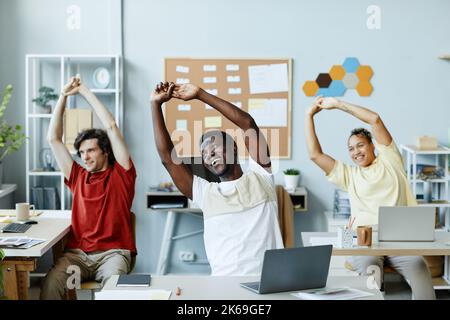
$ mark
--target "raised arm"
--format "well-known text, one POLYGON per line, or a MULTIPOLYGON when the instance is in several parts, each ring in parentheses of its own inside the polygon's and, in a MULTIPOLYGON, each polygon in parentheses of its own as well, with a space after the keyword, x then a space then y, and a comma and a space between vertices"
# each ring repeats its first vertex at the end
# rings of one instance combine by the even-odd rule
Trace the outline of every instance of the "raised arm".
POLYGON ((307 144, 307 148, 309 155, 310 159, 324 171, 328 175, 332 170, 335 164, 335 159, 324 153, 323 152, 315 131, 314 117, 317 113, 321 111, 320 107, 315 103, 306 111, 305 120, 305 135, 307 144))
POLYGON ((113 116, 105 106, 101 102, 90 90, 88 87, 87 88, 82 82, 79 87, 79 92, 86 100, 92 107, 94 111, 97 115, 106 131, 111 143, 112 150, 115 158, 118 163, 126 170, 130 169, 131 165, 130 160, 130 155, 126 144, 124 138, 117 125, 113 116))
POLYGON ((265 138, 251 115, 232 104, 216 96, 212 95, 195 85, 191 84, 184 84, 182 85, 176 85, 172 95, 173 97, 185 100, 197 99, 211 106, 244 131, 246 147, 250 155, 259 165, 263 167, 269 172, 271 172, 271 165, 269 149, 265 138))
POLYGON ((318 103, 321 108, 326 109, 338 109, 342 111, 346 112, 354 116, 360 120, 370 125, 375 139, 379 143, 387 146, 392 143, 392 137, 387 129, 384 124, 381 118, 377 113, 370 110, 364 107, 352 104, 347 102, 341 101, 335 98, 321 98, 318 103))
POLYGON ((158 84, 152 93, 151 98, 151 108, 153 125, 154 137, 157 150, 163 164, 169 173, 178 189, 188 198, 192 200, 192 193, 193 175, 189 168, 178 158, 175 149, 164 121, 162 110, 162 104, 170 100, 175 84, 166 82, 158 84))
POLYGON ((57 163, 63 174, 66 179, 69 179, 73 162, 73 159, 69 151, 62 140, 63 134, 63 117, 67 100, 67 96, 72 95, 77 93, 77 88, 79 84, 79 80, 73 77, 72 77, 67 85, 63 89, 57 102, 49 125, 47 139, 50 146, 54 154, 57 163))

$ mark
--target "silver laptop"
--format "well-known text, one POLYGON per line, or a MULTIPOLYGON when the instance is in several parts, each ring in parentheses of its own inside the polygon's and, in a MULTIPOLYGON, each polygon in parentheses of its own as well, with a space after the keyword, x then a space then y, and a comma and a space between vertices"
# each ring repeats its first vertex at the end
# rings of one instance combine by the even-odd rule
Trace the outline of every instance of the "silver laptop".
POLYGON ((240 283, 241 286, 252 291, 260 294, 300 290, 315 288, 321 288, 326 286, 332 250, 332 245, 326 245, 322 246, 314 246, 294 248, 266 250, 264 256, 263 264, 260 281, 256 282, 240 283))
POLYGON ((435 207, 411 206, 397 206, 395 207, 379 207, 379 216, 378 235, 379 241, 409 241, 416 242, 435 241, 435 207))

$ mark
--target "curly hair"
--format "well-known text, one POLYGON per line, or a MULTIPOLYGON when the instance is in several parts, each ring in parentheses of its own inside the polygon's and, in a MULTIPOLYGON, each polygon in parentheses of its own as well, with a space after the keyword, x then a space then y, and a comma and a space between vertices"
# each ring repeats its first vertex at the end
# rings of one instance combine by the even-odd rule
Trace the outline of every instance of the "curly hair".
POLYGON ((81 143, 86 140, 93 139, 97 139, 97 143, 99 147, 103 153, 108 153, 108 163, 112 166, 116 161, 112 150, 111 143, 107 134, 104 130, 100 129, 86 129, 79 133, 76 139, 75 138, 74 146, 77 152, 77 155, 81 157, 79 150, 81 143))
POLYGON ((359 136, 364 138, 370 143, 372 143, 372 135, 367 129, 363 128, 356 128, 352 130, 350 134, 349 139, 353 136, 359 136))

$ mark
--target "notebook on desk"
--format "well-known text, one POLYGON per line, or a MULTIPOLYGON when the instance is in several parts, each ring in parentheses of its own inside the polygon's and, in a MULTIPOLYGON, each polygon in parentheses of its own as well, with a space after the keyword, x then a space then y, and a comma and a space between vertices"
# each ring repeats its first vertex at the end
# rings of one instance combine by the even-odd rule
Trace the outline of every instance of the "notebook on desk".
POLYGON ((147 274, 125 274, 119 276, 116 286, 119 287, 149 287, 150 285, 151 279, 151 275, 147 274))

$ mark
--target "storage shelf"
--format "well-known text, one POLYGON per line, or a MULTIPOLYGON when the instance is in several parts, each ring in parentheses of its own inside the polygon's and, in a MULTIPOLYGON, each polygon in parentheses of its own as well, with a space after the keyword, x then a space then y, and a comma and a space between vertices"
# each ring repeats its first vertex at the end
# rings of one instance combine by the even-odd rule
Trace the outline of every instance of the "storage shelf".
MULTIPOLYGON (((55 89, 57 95, 65 85, 69 77, 78 73, 83 81, 113 115, 118 127, 122 130, 123 108, 123 94, 122 85, 123 65, 121 56, 117 54, 27 54, 25 58, 25 133, 28 138, 27 140, 25 157, 26 167, 26 201, 31 203, 33 191, 35 197, 37 192, 33 188, 39 186, 54 188, 59 199, 58 209, 66 209, 71 206, 71 195, 64 183, 64 174, 60 171, 43 171, 40 150, 47 147, 46 134, 48 123, 52 116, 52 113, 43 113, 49 110, 37 108, 36 104, 31 101, 39 94, 39 88, 44 85, 55 89), (102 67, 107 68, 110 73, 110 83, 106 88, 96 87, 93 78, 94 71, 102 67)), ((72 98, 67 101, 66 109, 84 109, 85 103, 72 98)), ((65 128, 77 128, 83 119, 77 120, 75 116, 70 118, 73 125, 65 128)), ((98 120, 93 112, 92 121, 98 120)), ((73 135, 78 131, 74 130, 73 135)), ((97 125, 92 122, 92 126, 97 125)))
POLYGON ((97 89, 93 88, 92 90, 91 88, 91 92, 101 94, 118 93, 119 93, 119 90, 115 89, 97 89))
POLYGON ((420 206, 429 207, 440 207, 444 208, 446 207, 450 207, 450 202, 447 201, 443 202, 435 202, 427 203, 418 201, 418 205, 420 206))
POLYGON ((440 145, 437 149, 431 150, 424 150, 420 149, 415 146, 411 145, 401 145, 401 149, 403 149, 409 152, 414 154, 429 155, 436 155, 445 154, 449 155, 450 153, 450 148, 440 145))
POLYGON ((61 171, 30 171, 29 174, 31 176, 60 176, 62 175, 61 171))
POLYGON ((433 277, 432 280, 433 286, 435 290, 446 290, 450 289, 450 283, 443 277, 433 277))
POLYGON ((41 114, 35 113, 33 114, 28 114, 28 117, 31 118, 46 118, 50 119, 52 116, 52 114, 41 114))
POLYGON ((427 182, 436 183, 445 183, 450 181, 450 178, 443 178, 439 179, 427 179, 429 180, 418 179, 414 180, 418 183, 423 183, 427 182))

